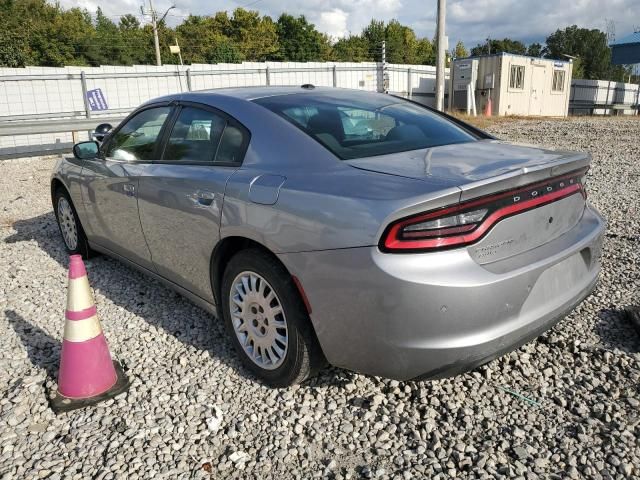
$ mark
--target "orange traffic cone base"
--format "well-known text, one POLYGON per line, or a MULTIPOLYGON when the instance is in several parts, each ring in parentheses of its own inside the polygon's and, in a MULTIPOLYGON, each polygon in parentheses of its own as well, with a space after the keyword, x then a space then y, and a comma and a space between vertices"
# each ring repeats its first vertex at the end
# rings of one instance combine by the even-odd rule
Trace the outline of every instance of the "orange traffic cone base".
POLYGON ((50 393, 49 400, 50 406, 54 413, 62 413, 94 405, 98 403, 112 398, 126 391, 130 384, 128 377, 125 374, 122 367, 119 362, 113 360, 113 365, 115 369, 117 377, 116 382, 111 388, 104 393, 87 398, 67 398, 56 390, 50 393))

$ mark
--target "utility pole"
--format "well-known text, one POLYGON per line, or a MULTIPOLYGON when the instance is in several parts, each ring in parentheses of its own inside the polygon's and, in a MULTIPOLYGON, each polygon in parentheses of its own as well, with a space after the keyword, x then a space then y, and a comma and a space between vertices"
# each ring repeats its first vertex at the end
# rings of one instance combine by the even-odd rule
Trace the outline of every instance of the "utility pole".
POLYGON ((162 66, 161 58, 159 42, 158 31, 158 26, 166 17, 168 13, 171 9, 175 8, 175 5, 173 5, 167 9, 160 19, 158 21, 158 15, 154 8, 152 0, 149 0, 149 11, 145 12, 143 6, 141 9, 143 15, 151 15, 151 22, 154 38, 154 42, 156 61, 157 66, 162 66))
POLYGON ((444 85, 446 54, 445 15, 446 7, 446 0, 438 0, 437 34, 437 47, 436 70, 436 109, 440 111, 444 111, 444 85))

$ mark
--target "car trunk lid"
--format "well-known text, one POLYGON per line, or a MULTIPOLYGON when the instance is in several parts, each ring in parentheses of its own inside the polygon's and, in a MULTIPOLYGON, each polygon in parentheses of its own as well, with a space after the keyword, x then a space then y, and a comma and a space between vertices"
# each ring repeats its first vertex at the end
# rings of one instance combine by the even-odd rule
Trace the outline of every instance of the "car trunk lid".
POLYGON ((487 180, 492 184, 505 178, 520 178, 515 184, 530 183, 553 173, 568 171, 587 166, 590 160, 588 155, 582 153, 552 150, 519 144, 513 144, 497 140, 485 140, 447 145, 386 155, 348 160, 344 161, 355 168, 382 173, 424 180, 432 179, 453 186, 457 186, 466 192, 480 183, 487 180), (534 172, 555 168, 554 172, 546 172, 541 177, 534 172))
MULTIPOLYGON (((460 192, 457 204, 474 203, 501 193, 501 208, 509 206, 503 202, 516 204, 520 202, 529 201, 537 196, 548 199, 534 208, 530 208, 501 218, 479 237, 469 243, 472 257, 481 264, 504 259, 538 247, 562 235, 575 226, 580 219, 585 205, 584 197, 578 192, 568 200, 559 197, 555 200, 556 192, 577 181, 575 172, 585 172, 590 162, 589 154, 551 150, 490 140, 437 147, 382 157, 373 157, 348 161, 353 167, 432 182, 436 181, 446 187, 457 187, 460 192), (554 199, 552 207, 547 205, 549 199, 554 199), (519 217, 515 221, 507 217, 519 217)), ((396 212, 395 219, 416 213, 416 206, 412 205, 406 212, 396 212)), ((424 212, 431 210, 428 205, 424 205, 424 212)))

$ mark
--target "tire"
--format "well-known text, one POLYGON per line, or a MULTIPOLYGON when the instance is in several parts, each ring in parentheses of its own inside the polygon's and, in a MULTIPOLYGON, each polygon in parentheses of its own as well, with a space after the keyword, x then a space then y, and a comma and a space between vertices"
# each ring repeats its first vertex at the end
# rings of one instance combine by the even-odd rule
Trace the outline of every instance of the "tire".
POLYGON ((69 254, 80 254, 83 259, 87 259, 94 255, 90 247, 86 236, 70 196, 64 188, 59 188, 55 191, 54 198, 54 210, 59 229, 66 249, 69 254))
POLYGON ((223 274, 221 290, 222 311, 226 327, 236 350, 244 365, 262 381, 272 387, 284 387, 302 382, 317 373, 325 361, 312 328, 307 311, 292 278, 283 266, 273 257, 257 249, 242 250, 231 258, 223 274))

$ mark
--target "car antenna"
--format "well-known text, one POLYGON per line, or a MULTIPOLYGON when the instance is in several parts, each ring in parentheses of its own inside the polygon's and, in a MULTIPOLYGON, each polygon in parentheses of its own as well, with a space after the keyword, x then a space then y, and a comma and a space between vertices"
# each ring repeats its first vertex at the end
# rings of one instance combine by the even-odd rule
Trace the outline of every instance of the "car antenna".
POLYGON ((312 84, 308 84, 310 83, 301 85, 301 88, 309 90, 315 89, 315 86, 312 84))

